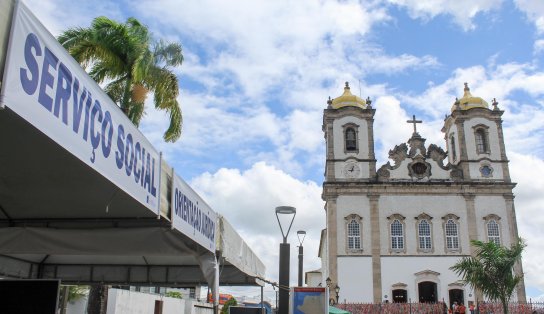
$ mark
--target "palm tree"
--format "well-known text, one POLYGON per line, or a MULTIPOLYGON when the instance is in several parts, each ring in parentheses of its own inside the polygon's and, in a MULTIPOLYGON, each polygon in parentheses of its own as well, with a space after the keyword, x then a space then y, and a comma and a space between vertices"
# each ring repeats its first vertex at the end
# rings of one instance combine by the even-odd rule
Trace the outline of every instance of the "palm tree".
POLYGON ((520 262, 522 253, 526 245, 522 239, 518 237, 518 241, 509 248, 499 245, 494 242, 471 241, 471 244, 477 248, 476 255, 463 258, 450 268, 458 275, 462 277, 464 282, 479 290, 492 301, 501 301, 503 308, 503 313, 508 314, 508 304, 515 288, 522 279, 522 274, 515 274, 514 269, 516 263, 520 262))
POLYGON ((147 27, 134 18, 128 18, 125 23, 120 23, 105 17, 96 17, 89 28, 76 27, 68 29, 58 36, 58 40, 71 55, 85 68, 90 67, 89 75, 98 83, 109 82, 105 87, 106 92, 121 108, 137 127, 144 114, 144 103, 148 92, 153 92, 155 108, 168 112, 170 117, 170 125, 164 135, 164 139, 169 142, 175 142, 181 136, 182 116, 177 99, 179 92, 177 76, 169 69, 182 64, 183 58, 181 45, 177 43, 168 43, 161 40, 154 40, 149 32, 147 27))

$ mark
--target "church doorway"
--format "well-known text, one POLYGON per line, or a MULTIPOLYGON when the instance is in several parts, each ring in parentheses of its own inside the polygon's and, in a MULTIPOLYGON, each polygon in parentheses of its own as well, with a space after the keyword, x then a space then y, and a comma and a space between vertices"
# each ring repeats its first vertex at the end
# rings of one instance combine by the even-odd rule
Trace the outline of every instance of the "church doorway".
POLYGON ((429 281, 419 282, 418 286, 419 302, 424 303, 436 303, 437 301, 437 284, 429 281))
POLYGON ((395 303, 406 303, 407 301, 407 290, 403 289, 396 289, 392 291, 392 302, 395 303))
POLYGON ((457 301, 459 305, 460 304, 464 304, 464 291, 461 289, 453 289, 449 290, 449 299, 450 307, 452 306, 455 301, 457 301))

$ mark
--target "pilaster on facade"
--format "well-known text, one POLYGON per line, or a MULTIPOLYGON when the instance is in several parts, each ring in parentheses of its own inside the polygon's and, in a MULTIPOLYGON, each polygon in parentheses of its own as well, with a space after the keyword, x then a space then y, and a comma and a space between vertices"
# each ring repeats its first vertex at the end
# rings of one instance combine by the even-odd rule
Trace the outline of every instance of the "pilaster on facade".
POLYGON ((367 133, 368 131, 368 143, 369 159, 371 160, 369 163, 369 177, 373 179, 376 175, 376 160, 374 146, 374 138, 373 129, 374 119, 370 117, 367 121, 368 128, 367 133))
MULTIPOLYGON (((505 201, 506 208, 508 215, 509 232, 510 242, 512 245, 518 242, 519 235, 518 233, 514 201, 515 196, 511 193, 503 194, 505 201)), ((518 301, 526 302, 525 287, 524 282, 522 265, 519 261, 514 268, 515 273, 522 278, 517 288, 517 293, 518 301)))
POLYGON ((373 290, 373 299, 374 303, 380 303, 382 299, 382 282, 381 261, 380 224, 379 206, 379 202, 380 194, 368 194, 367 196, 370 202, 371 243, 372 243, 371 253, 372 257, 373 290))
POLYGON ((467 223, 469 243, 469 250, 471 255, 474 256, 475 254, 475 249, 471 242, 471 241, 478 240, 477 235, 477 223, 475 207, 475 194, 471 193, 464 193, 463 196, 465 200, 465 203, 467 215, 467 223))
POLYGON ((326 202, 327 231, 327 239, 328 259, 329 263, 328 272, 329 270, 328 279, 329 277, 333 283, 338 283, 338 277, 337 258, 338 254, 337 223, 337 204, 336 199, 331 199, 326 202))
POLYGON ((508 161, 506 154, 502 125, 502 121, 501 119, 497 119, 496 121, 498 134, 499 141, 499 145, 501 152, 501 160, 503 161, 502 166, 503 176, 505 181, 507 182, 511 182, 511 178, 510 177, 508 161))

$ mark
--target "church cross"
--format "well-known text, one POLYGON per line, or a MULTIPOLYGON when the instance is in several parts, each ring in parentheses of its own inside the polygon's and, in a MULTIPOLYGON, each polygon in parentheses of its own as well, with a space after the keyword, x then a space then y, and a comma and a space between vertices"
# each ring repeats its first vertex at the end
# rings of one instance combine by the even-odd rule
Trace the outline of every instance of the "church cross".
POLYGON ((407 123, 411 123, 413 124, 414 132, 415 133, 417 133, 416 128, 416 124, 418 123, 422 123, 422 121, 420 120, 416 120, 415 116, 414 114, 412 120, 407 120, 407 123))

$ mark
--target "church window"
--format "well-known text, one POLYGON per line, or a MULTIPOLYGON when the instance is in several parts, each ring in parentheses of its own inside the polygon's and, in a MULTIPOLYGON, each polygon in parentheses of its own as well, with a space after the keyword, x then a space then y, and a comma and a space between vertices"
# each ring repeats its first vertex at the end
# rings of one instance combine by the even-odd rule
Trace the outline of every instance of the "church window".
POLYGON ((404 235, 403 226, 401 222, 397 219, 395 219, 391 225, 391 248, 394 250, 403 250, 404 248, 404 235))
POLYGON ((474 128, 474 132, 476 145, 476 150, 478 154, 482 154, 489 153, 490 149, 489 148, 488 131, 488 127, 484 125, 479 125, 474 128))
POLYGON ((426 251, 431 249, 432 248, 431 237, 431 230, 429 222, 425 219, 424 219, 419 222, 418 226, 419 244, 419 248, 422 250, 426 251))
POLYGON ((499 224, 493 219, 492 219, 487 222, 487 230, 488 240, 489 242, 493 242, 498 245, 500 245, 500 239, 499 224))
POLYGON ((454 163, 456 160, 456 153, 455 138, 453 133, 450 137, 450 144, 451 158, 454 163))
POLYGON ((444 235, 445 237, 444 248, 446 252, 460 252, 461 250, 459 232, 459 221, 460 217, 450 213, 443 217, 442 216, 443 224, 444 235))
POLYGON ((354 218, 348 225, 348 249, 352 250, 355 249, 360 249, 361 247, 360 225, 359 224, 354 218))
POLYGON ((346 237, 346 249, 347 253, 358 253, 362 252, 362 217, 356 214, 351 214, 344 218, 345 219, 346 237))
POLYGON ((455 250, 459 248, 459 243, 458 228, 457 224, 452 220, 454 219, 448 219, 448 220, 445 225, 446 241, 446 248, 449 250, 455 250))
POLYGON ((348 152, 352 152, 357 151, 357 134, 354 128, 352 127, 348 127, 345 131, 345 150, 348 152))

